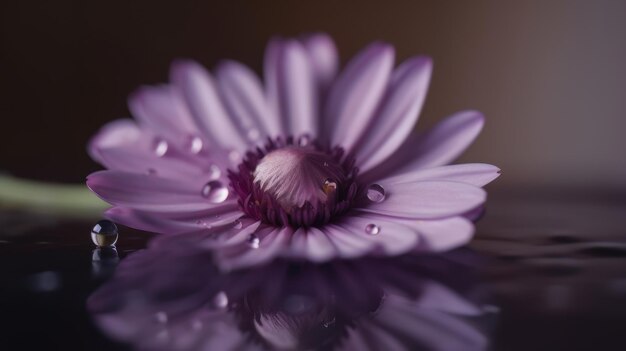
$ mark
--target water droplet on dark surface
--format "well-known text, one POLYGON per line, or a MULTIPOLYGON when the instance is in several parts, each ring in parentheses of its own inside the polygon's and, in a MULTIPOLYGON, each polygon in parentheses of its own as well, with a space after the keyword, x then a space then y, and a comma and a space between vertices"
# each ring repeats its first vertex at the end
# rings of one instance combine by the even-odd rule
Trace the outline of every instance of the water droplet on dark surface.
POLYGON ((101 220, 92 228, 91 233, 92 242, 99 247, 111 247, 115 245, 118 239, 118 229, 116 225, 112 222, 108 220, 101 220))

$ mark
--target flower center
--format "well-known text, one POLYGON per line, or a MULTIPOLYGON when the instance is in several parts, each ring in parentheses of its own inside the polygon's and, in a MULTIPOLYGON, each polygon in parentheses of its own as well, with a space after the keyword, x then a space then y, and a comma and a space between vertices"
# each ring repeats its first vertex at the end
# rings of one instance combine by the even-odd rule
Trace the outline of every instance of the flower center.
POLYGON ((254 152, 248 152, 245 159, 238 167, 238 172, 229 172, 231 186, 239 198, 239 205, 245 213, 252 217, 273 225, 312 226, 326 223, 338 214, 349 209, 358 187, 354 181, 357 170, 351 161, 344 158, 342 148, 330 150, 324 149, 311 142, 304 146, 294 144, 293 138, 282 139, 278 138, 268 142, 265 148, 259 148, 254 152))
POLYGON ((320 203, 325 204, 335 200, 338 186, 342 186, 345 179, 343 170, 330 156, 310 148, 292 146, 273 151, 263 157, 258 164, 254 172, 254 183, 258 184, 263 191, 273 196, 288 213, 294 207, 300 207, 307 203, 315 204, 320 203))

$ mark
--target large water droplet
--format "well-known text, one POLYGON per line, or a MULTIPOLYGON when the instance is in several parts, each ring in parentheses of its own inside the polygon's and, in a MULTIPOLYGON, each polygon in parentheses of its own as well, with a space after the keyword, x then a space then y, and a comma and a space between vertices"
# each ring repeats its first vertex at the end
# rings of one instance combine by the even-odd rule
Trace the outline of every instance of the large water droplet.
POLYGON ((380 227, 374 224, 367 224, 365 228, 365 232, 370 235, 375 235, 379 234, 380 231, 380 227))
POLYGON ((114 246, 118 239, 118 230, 116 224, 108 220, 101 220, 92 228, 91 233, 92 242, 96 245, 100 247, 110 247, 114 246))
POLYGON ((377 203, 378 203, 382 202, 385 198, 385 191, 383 187, 381 185, 377 184, 371 184, 368 188, 366 194, 367 198, 371 201, 377 203))
POLYGON ((248 238, 248 243, 250 247, 254 249, 258 249, 260 245, 260 240, 258 236, 254 234, 250 234, 250 235, 248 238))
POLYGON ((201 152, 203 148, 203 142, 201 138, 197 136, 190 136, 188 141, 187 143, 189 152, 194 153, 192 154, 197 154, 201 152))
POLYGON ((154 142, 154 152, 156 156, 160 157, 164 156, 167 152, 169 147, 167 141, 163 139, 159 138, 156 138, 154 142))
POLYGON ((208 182, 202 189, 202 196, 206 198, 213 203, 221 203, 225 201, 229 194, 229 190, 223 183, 219 181, 214 180, 208 182))
POLYGON ((221 177, 221 171, 220 169, 217 165, 213 164, 212 163, 209 167, 208 172, 210 181, 211 180, 215 180, 221 177))
POLYGON ((220 291, 214 296, 213 301, 214 306, 217 308, 223 309, 227 307, 229 302, 228 297, 224 291, 220 291))

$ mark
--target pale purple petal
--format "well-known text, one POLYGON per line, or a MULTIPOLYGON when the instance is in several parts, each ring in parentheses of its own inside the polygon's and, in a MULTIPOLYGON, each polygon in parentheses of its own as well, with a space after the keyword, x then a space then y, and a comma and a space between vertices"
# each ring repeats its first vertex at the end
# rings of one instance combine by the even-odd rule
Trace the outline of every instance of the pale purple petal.
POLYGON ((465 245, 472 239, 475 229, 471 221, 463 217, 453 217, 439 220, 435 220, 419 221, 416 225, 421 235, 421 241, 417 251, 441 252, 465 245))
POLYGON ((261 222, 253 219, 239 216, 241 218, 225 223, 217 224, 213 227, 209 227, 201 229, 196 226, 193 231, 176 233, 168 235, 163 235, 155 237, 150 243, 150 247, 160 247, 173 250, 180 249, 182 250, 192 248, 197 249, 220 250, 227 250, 228 248, 246 243, 250 235, 258 230, 261 222))
POLYGON ((341 258, 352 258, 361 257, 372 251, 378 247, 376 240, 371 240, 371 238, 359 235, 354 235, 349 231, 335 224, 326 224, 321 228, 335 247, 337 252, 337 256, 341 258))
POLYGON ((198 126, 205 134, 210 141, 227 150, 243 150, 247 144, 245 139, 239 132, 228 114, 221 101, 212 78, 208 72, 198 63, 191 61, 177 61, 172 64, 171 71, 171 79, 174 85, 178 87, 187 103, 192 116, 198 126))
POLYGON ((105 212, 105 216, 117 223, 121 224, 134 228, 155 233, 172 234, 187 233, 200 230, 205 230, 209 227, 214 226, 218 226, 233 222, 244 215, 239 209, 237 204, 232 202, 220 207, 198 212, 191 216, 184 218, 171 218, 162 213, 158 213, 142 211, 121 207, 115 207, 110 209, 105 212))
POLYGON ((415 57, 405 62, 394 71, 387 95, 376 118, 363 136, 356 151, 357 165, 363 173, 374 167, 385 160, 401 146, 413 129, 417 121, 425 99, 432 71, 432 60, 428 57, 415 57))
POLYGON ((461 182, 481 187, 488 184, 500 175, 500 169, 492 165, 475 163, 477 164, 465 164, 451 165, 425 169, 419 169, 400 174, 394 175, 391 177, 380 180, 380 183, 388 184, 409 183, 427 180, 435 180, 461 182))
POLYGON ((445 165, 455 160, 476 138, 484 125, 484 116, 476 111, 461 111, 445 119, 423 135, 415 135, 408 138, 392 157, 366 173, 362 174, 363 179, 371 180, 384 177, 391 174, 445 165))
POLYGON ((102 127, 94 137, 89 141, 87 149, 91 157, 98 162, 102 163, 100 152, 101 149, 121 146, 135 143, 142 137, 142 131, 132 119, 119 119, 108 123, 102 127))
POLYGON ((424 181, 415 183, 381 184, 387 194, 383 202, 365 204, 359 210, 380 214, 398 217, 420 219, 431 219, 459 215, 481 205, 486 200, 486 194, 483 189, 463 183, 446 181, 424 181))
MULTIPOLYGON (((415 229, 396 221, 392 218, 385 218, 380 216, 373 218, 367 214, 350 214, 340 219, 336 225, 344 230, 343 235, 352 235, 373 243, 374 245, 374 253, 379 254, 396 255, 410 251, 416 246, 419 240, 418 232, 415 229)), ((334 232, 330 237, 333 241, 338 234, 334 232)))
MULTIPOLYGON (((158 86, 145 86, 140 88, 129 97, 128 105, 131 112, 141 125, 147 127, 156 135, 166 138, 180 146, 185 148, 189 144, 191 139, 195 137, 199 138, 198 129, 180 93, 173 87, 169 85, 162 85, 158 86)), ((203 140, 204 144, 209 141, 203 140)))
POLYGON ((373 118, 376 109, 383 96, 388 83, 394 60, 394 49, 389 45, 378 42, 367 47, 350 62, 334 84, 330 92, 325 112, 324 130, 330 138, 330 145, 341 145, 346 151, 350 152, 373 118))
POLYGON ((324 262, 329 260, 336 256, 336 250, 332 242, 322 229, 312 227, 310 228, 300 228, 296 230, 292 237, 292 242, 290 243, 289 252, 285 255, 289 256, 300 257, 305 257, 314 262, 324 262), (293 255, 294 251, 298 255, 293 255))
POLYGON ((262 83, 255 73, 248 67, 240 63, 233 61, 225 61, 218 66, 216 70, 216 74, 221 92, 226 106, 231 114, 237 121, 244 135, 252 142, 264 139, 268 136, 272 137, 276 137, 280 135, 282 130, 279 117, 270 110, 263 89, 262 83))
POLYGON ((336 47, 331 37, 325 34, 317 33, 306 37, 301 40, 305 48, 314 71, 318 89, 321 94, 327 89, 335 78, 339 65, 339 59, 336 47))
POLYGON ((273 105, 287 128, 288 133, 295 136, 307 133, 313 137, 317 136, 318 117, 317 94, 315 87, 314 72, 305 50, 301 43, 295 40, 286 40, 277 44, 277 52, 267 65, 276 65, 267 69, 274 77, 268 78, 268 83, 275 91, 269 90, 268 94, 277 94, 269 96, 274 100, 273 105))
POLYGON ((150 175, 137 174, 118 171, 102 171, 90 174, 87 180, 88 187, 104 200, 114 205, 148 211, 163 212, 198 211, 219 207, 237 201, 233 199, 215 203, 202 196, 203 182, 195 181, 182 182, 150 175))
POLYGON ((290 227, 279 228, 275 227, 263 226, 256 231, 252 235, 259 239, 258 248, 246 242, 236 246, 222 249, 216 253, 218 258, 217 263, 222 270, 233 270, 262 264, 267 262, 280 255, 288 243, 290 238, 295 231, 290 227))

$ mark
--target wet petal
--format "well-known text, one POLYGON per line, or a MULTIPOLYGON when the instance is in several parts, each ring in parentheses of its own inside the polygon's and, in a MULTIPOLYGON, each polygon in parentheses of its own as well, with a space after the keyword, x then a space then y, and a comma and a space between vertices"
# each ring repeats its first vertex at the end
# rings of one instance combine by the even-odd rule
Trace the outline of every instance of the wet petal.
POLYGON ((391 158, 367 172, 362 174, 362 178, 370 180, 384 177, 391 173, 401 173, 409 171, 445 165, 456 159, 476 138, 484 125, 484 117, 478 111, 462 111, 445 119, 423 135, 410 136, 391 158))
POLYGON ((224 270, 231 270, 260 265, 267 262, 280 255, 281 251, 283 251, 294 231, 291 227, 286 227, 280 228, 263 226, 251 235, 255 235, 259 240, 258 248, 254 248, 246 242, 236 246, 222 249, 216 253, 217 257, 216 263, 224 270))
MULTIPOLYGON (((417 245, 419 239, 418 232, 414 229, 390 218, 386 219, 379 216, 375 218, 366 214, 352 214, 346 216, 338 221, 336 225, 344 230, 346 235, 350 235, 357 236, 364 240, 371 242, 375 248, 375 253, 381 253, 389 255, 396 255, 410 251, 417 245), (372 233, 371 226, 376 226, 376 231, 372 233)), ((333 241, 336 236, 329 236, 333 241)), ((337 232, 332 234, 339 236, 337 232)))
POLYGON ((427 180, 435 180, 461 182, 481 187, 488 184, 500 175, 500 169, 492 165, 475 163, 477 164, 465 164, 451 165, 425 169, 419 169, 400 174, 384 179, 379 182, 386 184, 409 183, 427 180))
POLYGON ((432 219, 459 215, 480 205, 486 200, 486 194, 483 189, 463 183, 444 181, 424 181, 415 183, 379 184, 384 188, 386 193, 384 201, 377 203, 370 203, 362 204, 359 210, 398 217, 420 219, 432 219))
POLYGON ((428 57, 415 57, 405 62, 396 69, 393 74, 387 96, 384 100, 375 120, 368 128, 356 151, 357 164, 363 173, 385 160, 398 149, 412 131, 421 111, 427 92, 432 70, 432 60, 428 57))
POLYGON ((265 66, 266 81, 270 105, 281 118, 288 133, 295 136, 306 133, 312 136, 317 136, 318 117, 317 94, 315 87, 314 69, 302 44, 295 40, 283 40, 275 39, 268 45, 265 66))
POLYGON ((251 69, 240 63, 233 61, 225 61, 218 66, 216 73, 220 90, 224 99, 224 102, 233 117, 237 119, 239 125, 243 132, 251 141, 262 140, 267 136, 276 137, 281 134, 280 122, 277 115, 273 114, 270 110, 265 97, 261 81, 251 69), (254 139, 255 133, 258 133, 254 139))
POLYGON ((324 130, 330 137, 330 145, 341 145, 347 152, 351 151, 358 139, 366 129, 374 115, 375 110, 382 98, 388 83, 394 59, 394 49, 389 45, 378 42, 367 47, 350 62, 334 84, 330 92, 325 113, 324 130))
POLYGON ((339 65, 339 59, 336 47, 331 37, 325 34, 318 33, 306 37, 301 40, 305 48, 314 71, 315 79, 317 83, 318 89, 322 94, 327 89, 335 78, 339 65))
POLYGON ((189 112, 181 95, 174 87, 167 85, 159 86, 145 86, 140 88, 131 95, 128 102, 129 108, 135 118, 137 118, 140 124, 152 130, 155 134, 176 142, 181 146, 190 138, 196 135, 198 129, 189 112))
POLYGON ((240 150, 244 149, 246 145, 246 140, 239 132, 224 107, 221 101, 212 78, 208 72, 198 63, 191 61, 177 61, 172 64, 171 71, 171 79, 173 83, 181 92, 197 125, 205 134, 210 141, 227 150, 235 149, 240 150))
POLYGON ((136 174, 118 171, 101 171, 89 175, 87 179, 87 186, 104 200, 116 206, 127 207, 140 210, 162 212, 200 211, 217 207, 236 201, 234 200, 227 200, 221 203, 212 203, 202 196, 203 182, 182 182, 155 176, 136 174))

